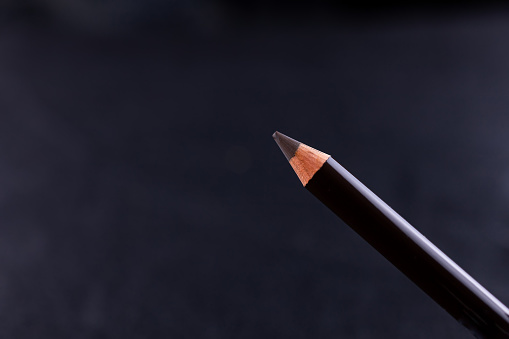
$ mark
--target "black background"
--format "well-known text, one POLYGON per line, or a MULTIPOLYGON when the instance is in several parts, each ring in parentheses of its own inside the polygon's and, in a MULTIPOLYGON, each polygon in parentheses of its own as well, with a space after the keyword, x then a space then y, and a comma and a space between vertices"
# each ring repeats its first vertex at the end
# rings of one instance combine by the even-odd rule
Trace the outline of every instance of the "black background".
POLYGON ((503 302, 509 304, 509 13, 498 5, 402 6, 392 3, 374 8, 357 5, 262 3, 157 2, 73 1, 2 2, 0 28, 0 332, 1 338, 470 338, 470 334, 305 190, 270 136, 276 129, 333 156, 503 302))

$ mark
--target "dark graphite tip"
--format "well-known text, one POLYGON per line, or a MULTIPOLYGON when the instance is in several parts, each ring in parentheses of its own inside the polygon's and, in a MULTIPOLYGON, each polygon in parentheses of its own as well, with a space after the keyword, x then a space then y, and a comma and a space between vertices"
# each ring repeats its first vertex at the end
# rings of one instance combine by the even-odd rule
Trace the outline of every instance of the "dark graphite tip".
POLYGON ((289 161, 295 154, 301 143, 283 134, 276 131, 273 135, 273 137, 276 142, 287 159, 289 161))

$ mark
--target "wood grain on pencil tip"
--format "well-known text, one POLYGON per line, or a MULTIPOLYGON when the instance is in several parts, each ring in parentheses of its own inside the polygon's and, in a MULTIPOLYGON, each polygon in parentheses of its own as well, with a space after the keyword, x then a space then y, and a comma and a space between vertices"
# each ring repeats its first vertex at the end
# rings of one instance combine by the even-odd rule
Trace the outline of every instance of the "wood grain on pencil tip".
POLYGON ((306 186, 309 181, 319 169, 320 169, 330 156, 329 155, 310 147, 283 134, 276 131, 273 135, 273 137, 283 153, 291 165, 303 185, 306 186))

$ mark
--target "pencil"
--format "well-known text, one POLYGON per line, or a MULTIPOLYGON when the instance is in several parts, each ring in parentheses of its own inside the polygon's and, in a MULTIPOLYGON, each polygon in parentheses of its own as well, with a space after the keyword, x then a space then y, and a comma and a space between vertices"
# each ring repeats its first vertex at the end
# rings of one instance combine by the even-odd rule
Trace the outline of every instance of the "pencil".
POLYGON ((312 148, 276 131, 273 137, 306 189, 322 202, 363 238, 450 314, 471 331, 477 338, 509 338, 509 309, 505 306, 392 209, 339 164, 329 155, 312 148))

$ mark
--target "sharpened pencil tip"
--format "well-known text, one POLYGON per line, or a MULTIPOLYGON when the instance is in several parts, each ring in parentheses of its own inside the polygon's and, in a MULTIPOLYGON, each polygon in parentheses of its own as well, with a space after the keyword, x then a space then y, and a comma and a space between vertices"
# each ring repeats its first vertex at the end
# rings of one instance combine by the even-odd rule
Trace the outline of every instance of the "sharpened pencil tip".
POLYGON ((301 143, 277 131, 273 134, 273 137, 276 142, 287 159, 289 161, 295 154, 301 143))

